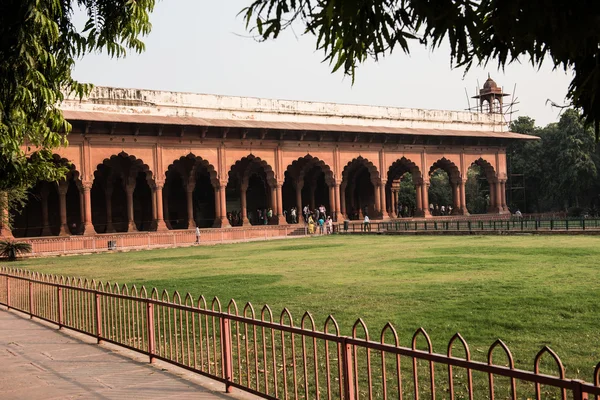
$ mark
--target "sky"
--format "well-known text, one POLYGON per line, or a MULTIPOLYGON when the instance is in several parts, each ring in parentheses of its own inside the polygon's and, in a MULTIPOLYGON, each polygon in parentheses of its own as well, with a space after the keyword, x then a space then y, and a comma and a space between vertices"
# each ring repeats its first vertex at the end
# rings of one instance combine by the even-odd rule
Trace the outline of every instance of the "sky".
MULTIPOLYGON (((537 125, 542 126, 559 119, 559 110, 546 103, 548 99, 560 104, 564 104, 571 73, 560 70, 554 71, 548 62, 539 70, 524 60, 522 64, 513 64, 501 71, 491 64, 484 68, 472 68, 465 77, 463 69, 451 69, 448 47, 444 47, 431 51, 417 45, 413 46, 410 56, 398 51, 376 62, 370 60, 358 68, 354 83, 340 71, 331 74, 331 65, 322 62, 324 53, 316 49, 316 37, 302 34, 302 28, 285 32, 276 41, 258 42, 247 32, 243 18, 238 13, 252 0, 164 0, 159 2, 151 16, 152 33, 144 39, 146 51, 140 55, 131 53, 124 59, 111 59, 105 54, 91 54, 77 61, 73 74, 75 79, 101 86, 107 86, 240 96, 431 109, 463 110, 469 107, 465 88, 470 96, 474 96, 477 85, 483 85, 489 73, 494 80, 520 103, 514 106, 516 112, 506 120, 525 114, 535 119, 537 125)), ((77 15, 75 20, 82 23, 84 15, 77 15)), ((470 105, 475 106, 475 101, 470 98, 470 105)))

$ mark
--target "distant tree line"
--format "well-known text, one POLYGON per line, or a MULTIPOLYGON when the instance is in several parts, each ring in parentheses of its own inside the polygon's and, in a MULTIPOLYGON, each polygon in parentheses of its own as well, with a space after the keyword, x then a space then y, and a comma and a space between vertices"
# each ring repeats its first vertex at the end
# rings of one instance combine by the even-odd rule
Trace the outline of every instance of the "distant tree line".
POLYGON ((600 168, 600 148, 595 140, 593 131, 585 127, 577 111, 570 109, 564 112, 558 123, 551 123, 544 127, 536 127, 533 118, 521 117, 511 123, 510 131, 537 136, 540 140, 515 142, 507 148, 508 173, 507 196, 511 212, 519 209, 523 212, 534 213, 566 211, 571 216, 581 216, 585 215, 596 216, 600 214, 600 180, 597 173, 600 168))

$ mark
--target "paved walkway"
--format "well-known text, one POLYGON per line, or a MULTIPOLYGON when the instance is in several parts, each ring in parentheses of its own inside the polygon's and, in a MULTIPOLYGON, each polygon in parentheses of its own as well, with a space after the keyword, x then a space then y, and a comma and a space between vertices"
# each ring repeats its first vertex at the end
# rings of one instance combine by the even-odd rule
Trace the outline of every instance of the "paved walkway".
POLYGON ((213 391, 195 381, 183 377, 147 363, 147 357, 127 350, 123 351, 112 346, 96 345, 94 339, 79 334, 63 333, 52 326, 35 320, 31 321, 22 315, 0 308, 0 398, 4 400, 15 399, 75 399, 79 398, 94 399, 131 399, 140 398, 220 400, 233 398, 217 391, 224 391, 224 384, 206 380, 215 387, 213 391))

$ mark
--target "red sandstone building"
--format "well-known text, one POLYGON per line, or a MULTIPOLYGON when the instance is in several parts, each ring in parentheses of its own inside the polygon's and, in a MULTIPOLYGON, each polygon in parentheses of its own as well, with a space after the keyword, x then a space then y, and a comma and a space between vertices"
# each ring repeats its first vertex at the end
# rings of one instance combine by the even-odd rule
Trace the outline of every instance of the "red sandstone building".
MULTIPOLYGON (((272 224, 285 224, 284 210, 307 205, 312 209, 322 204, 337 221, 366 213, 373 219, 396 218, 398 182, 402 175, 409 171, 416 186, 416 216, 429 217, 428 187, 430 174, 439 167, 448 173, 453 190, 453 213, 466 215, 465 185, 467 169, 474 163, 482 167, 489 185, 489 213, 508 213, 505 197, 506 167, 506 146, 512 140, 531 137, 508 132, 502 113, 489 112, 443 111, 348 105, 97 87, 83 102, 71 97, 61 107, 73 127, 68 147, 56 150, 56 161, 70 164, 66 180, 56 183, 40 182, 33 191, 28 206, 15 220, 14 235, 20 237, 189 229, 196 227, 229 227, 228 213, 238 212, 243 226, 258 222, 257 210, 273 208, 272 224)), ((494 110, 501 89, 489 78, 481 92, 481 103, 489 102, 489 111, 494 110)))

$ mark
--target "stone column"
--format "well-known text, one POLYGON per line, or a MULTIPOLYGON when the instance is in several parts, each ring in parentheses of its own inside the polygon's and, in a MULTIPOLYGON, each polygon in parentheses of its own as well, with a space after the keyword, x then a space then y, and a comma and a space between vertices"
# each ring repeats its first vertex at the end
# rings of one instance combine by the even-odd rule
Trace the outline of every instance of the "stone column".
POLYGON ((489 185, 489 194, 490 204, 489 204, 487 212, 490 213, 496 213, 497 211, 496 202, 495 187, 495 183, 488 181, 489 185))
POLYGON ((215 220, 213 226, 214 227, 216 228, 221 227, 221 207, 220 202, 221 204, 220 191, 219 186, 215 186, 214 188, 213 186, 214 191, 215 201, 215 220))
POLYGON ((467 180, 462 178, 459 182, 460 201, 461 205, 460 209, 462 215, 469 215, 469 213, 466 204, 466 197, 465 188, 467 180))
POLYGON ((423 217, 431 217, 430 209, 429 206, 429 202, 428 191, 430 186, 430 182, 426 181, 423 181, 422 188, 422 198, 424 213, 423 217))
POLYGON ((0 238, 9 239, 13 239, 12 231, 8 227, 9 217, 8 196, 6 192, 0 192, 0 238))
POLYGON ((250 226, 250 222, 247 216, 247 187, 246 185, 242 185, 240 189, 241 209, 242 226, 250 226))
POLYGON ((48 200, 49 192, 45 183, 43 186, 41 192, 41 196, 42 218, 42 231, 41 236, 47 236, 51 235, 51 230, 49 225, 48 210, 48 200))
POLYGON ((191 181, 185 186, 186 192, 186 201, 187 211, 188 225, 188 229, 195 229, 196 223, 194 219, 193 208, 193 192, 195 188, 195 182, 191 181))
POLYGON ((271 207, 273 212, 273 216, 274 216, 276 220, 279 213, 278 206, 277 186, 275 183, 271 188, 271 207))
POLYGON ((156 203, 157 221, 156 220, 157 231, 164 231, 168 230, 164 220, 163 207, 163 191, 164 183, 158 182, 155 186, 156 203))
POLYGON ((381 213, 382 207, 380 195, 380 189, 381 185, 380 183, 376 185, 374 185, 374 193, 375 207, 374 214, 372 217, 375 219, 379 219, 381 213))
POLYGON ((504 213, 508 212, 508 208, 506 202, 506 180, 501 180, 500 182, 500 186, 501 202, 499 205, 500 210, 504 213))
POLYGON ((398 190, 394 189, 391 193, 392 197, 392 213, 391 215, 396 218, 398 218, 399 214, 398 210, 399 206, 398 201, 399 203, 399 194, 398 190))
POLYGON ((169 194, 170 185, 165 184, 163 188, 163 193, 167 193, 163 196, 163 213, 165 224, 169 230, 173 228, 172 224, 170 220, 169 201, 169 194))
POLYGON ((452 190, 453 196, 453 202, 452 206, 453 206, 452 214, 455 215, 459 215, 461 212, 461 205, 460 196, 459 183, 456 181, 451 181, 452 190))
POLYGON ((342 218, 347 218, 346 201, 346 185, 340 185, 340 194, 339 192, 340 200, 340 209, 342 216, 342 218))
POLYGON ((329 187, 329 203, 326 214, 329 216, 334 217, 336 211, 335 200, 335 189, 333 184, 332 183, 329 187))
POLYGON ((335 208, 335 214, 331 217, 335 218, 336 223, 337 222, 341 222, 344 218, 344 217, 341 204, 341 188, 339 184, 334 183, 334 196, 335 202, 334 200, 335 208))
POLYGON ((275 189, 276 196, 277 214, 276 212, 277 219, 277 223, 278 225, 282 225, 287 224, 287 221, 283 213, 282 194, 282 184, 278 182, 276 184, 276 191, 275 189))
POLYGON ((416 209, 414 215, 419 217, 423 217, 424 215, 423 203, 422 196, 422 180, 417 180, 415 181, 416 201, 416 209))
POLYGON ((296 193, 297 213, 297 218, 299 222, 303 217, 303 213, 302 194, 301 194, 303 186, 303 182, 297 181, 296 184, 296 193))
POLYGON ((83 229, 85 218, 85 202, 83 188, 80 183, 78 186, 80 201, 80 222, 79 229, 78 233, 80 234, 83 233, 83 229))
POLYGON ((134 217, 133 195, 135 188, 135 183, 126 185, 127 201, 128 224, 127 232, 134 232, 138 230, 135 224, 134 217))
POLYGON ((82 228, 83 234, 88 236, 95 235, 96 233, 93 226, 92 219, 91 194, 92 182, 82 182, 82 187, 84 202, 83 200, 84 208, 84 219, 82 222, 82 228))
POLYGON ((221 228, 226 228, 231 227, 231 226, 227 218, 226 203, 226 187, 227 183, 222 182, 219 186, 220 207, 221 213, 220 218, 221 224, 221 228))
POLYGON ((315 199, 316 183, 313 183, 310 187, 310 199, 309 199, 311 211, 315 209, 316 208, 315 199))
POLYGON ((114 232, 112 213, 112 195, 113 189, 111 185, 107 185, 105 192, 106 212, 106 233, 110 233, 114 232))
POLYGON ((382 182, 380 186, 379 194, 380 196, 380 203, 382 219, 389 219, 389 216, 387 211, 386 192, 386 183, 382 182))
POLYGON ((60 214, 61 222, 59 236, 66 236, 70 235, 70 232, 67 221, 67 215, 66 196, 68 189, 68 184, 65 182, 61 182, 58 186, 59 197, 60 209, 60 214))

